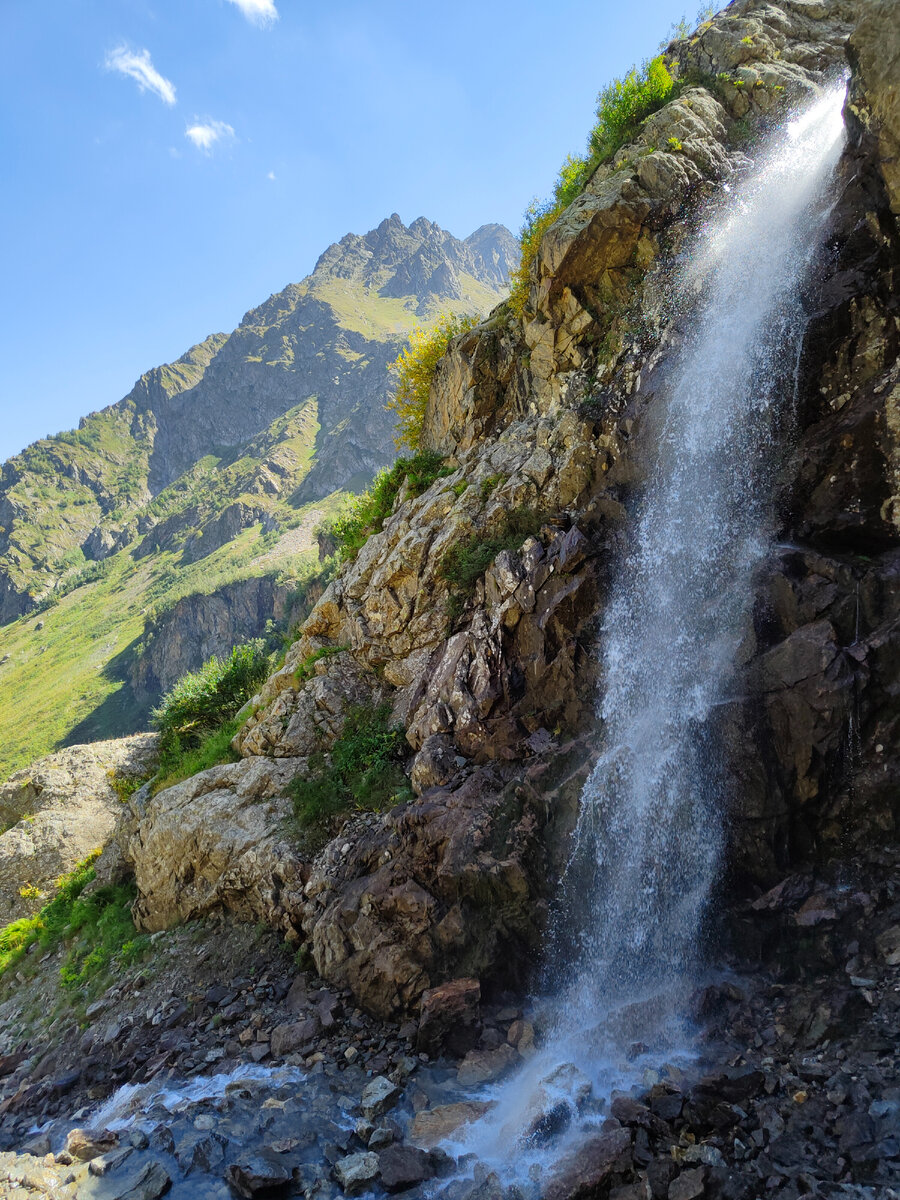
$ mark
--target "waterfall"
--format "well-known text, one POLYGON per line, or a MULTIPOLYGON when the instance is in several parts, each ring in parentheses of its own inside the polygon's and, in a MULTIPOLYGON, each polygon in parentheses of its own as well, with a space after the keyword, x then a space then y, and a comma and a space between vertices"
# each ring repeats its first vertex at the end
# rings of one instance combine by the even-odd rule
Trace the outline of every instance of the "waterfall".
POLYGON ((710 714, 729 694, 737 651, 750 623, 754 573, 770 546, 772 481, 790 415, 805 318, 801 294, 825 235, 830 179, 843 144, 843 88, 831 91, 788 125, 706 221, 679 273, 674 327, 682 336, 665 365, 665 382, 653 398, 647 424, 656 432, 652 460, 606 609, 600 642, 602 678, 598 712, 602 753, 584 789, 558 918, 556 981, 544 1047, 498 1095, 497 1109, 466 1136, 465 1147, 499 1166, 513 1156, 517 1172, 531 1159, 536 1117, 562 1102, 575 1108, 575 1092, 587 1083, 565 1063, 582 1071, 598 1096, 640 1081, 648 1050, 658 1065, 687 1043, 682 1029, 684 1001, 696 975, 700 929, 719 866, 723 841, 723 755, 711 730, 710 714))

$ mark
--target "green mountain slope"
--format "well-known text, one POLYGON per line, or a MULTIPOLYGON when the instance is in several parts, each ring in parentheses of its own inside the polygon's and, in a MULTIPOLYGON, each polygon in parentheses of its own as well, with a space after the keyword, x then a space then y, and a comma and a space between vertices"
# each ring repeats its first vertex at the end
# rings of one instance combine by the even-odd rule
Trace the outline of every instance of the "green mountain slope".
MULTIPOLYGON (((312 274, 249 311, 233 333, 213 335, 174 362, 146 372, 122 401, 82 419, 78 429, 40 440, 0 467, 0 778, 64 740, 130 732, 145 722, 149 700, 143 687, 139 704, 130 685, 146 622, 191 592, 208 593, 250 576, 290 578, 308 572, 315 557, 313 529, 346 490, 358 490, 395 456, 392 416, 383 408, 391 387, 388 368, 410 328, 448 310, 485 312, 503 297, 517 247, 502 226, 485 226, 462 242, 421 217, 408 228, 394 215, 365 236, 349 235, 325 251, 312 274)), ((230 631, 225 621, 216 648, 225 650, 230 631)), ((183 669, 198 665, 185 645, 183 669)))

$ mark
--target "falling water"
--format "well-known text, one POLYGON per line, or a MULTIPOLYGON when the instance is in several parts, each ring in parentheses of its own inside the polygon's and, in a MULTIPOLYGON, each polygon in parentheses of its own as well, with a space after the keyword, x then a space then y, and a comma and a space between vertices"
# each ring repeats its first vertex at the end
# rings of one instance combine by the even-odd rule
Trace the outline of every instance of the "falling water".
POLYGON ((843 142, 842 89, 830 92, 791 123, 705 226, 681 275, 675 328, 689 330, 666 368, 666 383, 654 400, 651 417, 658 434, 652 466, 605 616, 601 642, 603 691, 599 704, 603 752, 584 789, 558 922, 557 977, 545 1046, 512 1083, 499 1091, 497 1109, 466 1136, 467 1148, 500 1167, 512 1151, 518 1168, 529 1161, 536 1115, 571 1096, 579 1077, 559 1066, 573 1063, 589 1077, 596 1096, 639 1081, 643 1046, 660 1062, 678 1052, 685 995, 695 977, 700 930, 722 850, 722 755, 711 730, 710 711, 725 699, 750 612, 753 574, 770 545, 770 498, 777 443, 789 415, 804 324, 801 293, 824 235, 831 175, 843 142))

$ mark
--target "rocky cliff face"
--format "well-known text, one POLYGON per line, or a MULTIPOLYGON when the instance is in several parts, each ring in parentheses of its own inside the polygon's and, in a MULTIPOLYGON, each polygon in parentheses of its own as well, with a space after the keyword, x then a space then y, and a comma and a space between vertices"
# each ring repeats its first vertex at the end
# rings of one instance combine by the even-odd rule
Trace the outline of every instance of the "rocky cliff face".
POLYGON ((123 807, 115 786, 148 776, 156 766, 156 734, 142 734, 134 737, 68 748, 37 762, 0 785, 0 927, 39 910, 54 894, 57 880, 106 844, 123 807))
MULTIPOLYGON (((452 471, 416 500, 399 497, 393 516, 326 590, 280 671, 268 681, 237 741, 245 762, 192 787, 195 806, 205 786, 246 799, 245 782, 274 771, 305 774, 313 751, 337 736, 347 704, 387 695, 407 731, 417 800, 383 815, 352 818, 316 862, 278 871, 290 884, 262 899, 258 884, 235 896, 219 888, 212 904, 237 907, 252 893, 254 911, 306 943, 319 972, 383 1016, 414 1008, 424 989, 455 974, 509 981, 512 962, 527 971, 591 757, 595 671, 592 645, 609 578, 653 443, 653 398, 669 346, 686 334, 667 317, 667 272, 711 197, 747 164, 747 129, 764 125, 846 69, 845 45, 857 15, 853 3, 738 1, 667 52, 674 71, 693 84, 645 123, 639 139, 600 169, 546 235, 533 267, 524 321, 500 307, 482 325, 456 339, 436 373, 422 443, 446 456, 452 471), (444 567, 451 546, 507 532, 514 511, 527 510, 533 533, 499 554, 473 589, 453 599, 444 567), (321 647, 350 648, 318 662, 313 680, 297 683, 297 665, 321 647)), ((716 734, 728 757, 730 894, 766 889, 796 865, 897 839, 900 616, 896 584, 900 550, 896 270, 900 257, 892 156, 896 95, 881 66, 895 52, 897 33, 888 5, 865 5, 849 54, 854 71, 827 258, 808 299, 810 316, 799 372, 796 436, 777 466, 780 530, 758 584, 756 609, 742 646, 740 686, 719 716, 716 734)), ((205 909, 176 881, 192 850, 171 816, 181 797, 163 793, 132 808, 127 855, 138 871, 140 919, 152 929, 205 909), (177 831, 165 844, 176 880, 157 888, 162 828, 177 831)), ((227 856, 236 838, 218 828, 209 835, 227 856)), ((282 856, 290 839, 272 827, 266 835, 282 856)))
POLYGON ((285 603, 289 589, 271 577, 263 576, 236 581, 209 594, 195 593, 181 599, 170 609, 147 626, 144 633, 142 653, 132 661, 129 683, 139 702, 149 706, 168 691, 186 672, 196 670, 211 657, 229 654, 232 647, 258 636, 270 619, 281 624, 285 617, 285 603))

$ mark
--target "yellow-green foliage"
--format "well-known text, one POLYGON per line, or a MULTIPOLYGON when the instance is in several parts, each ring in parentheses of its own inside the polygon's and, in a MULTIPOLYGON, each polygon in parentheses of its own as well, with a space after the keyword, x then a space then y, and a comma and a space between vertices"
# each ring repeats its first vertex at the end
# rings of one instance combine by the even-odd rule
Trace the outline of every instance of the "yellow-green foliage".
POLYGON ((537 255, 544 233, 557 218, 566 206, 558 202, 542 205, 534 201, 527 212, 520 234, 520 256, 518 265, 510 275, 511 289, 509 301, 512 310, 520 319, 524 314, 528 293, 531 267, 537 255))
POLYGON ((390 367, 396 373, 397 383, 395 394, 385 406, 397 415, 397 428, 395 442, 398 448, 406 447, 414 452, 418 451, 423 423, 430 387, 438 361, 443 357, 452 338, 474 327, 478 320, 476 316, 445 313, 430 327, 417 327, 410 334, 408 343, 390 367))
POLYGON ((0 979, 9 968, 23 961, 33 943, 48 951, 63 942, 69 948, 60 969, 60 980, 66 988, 79 990, 86 996, 101 989, 115 969, 129 966, 145 953, 150 943, 149 936, 136 934, 130 911, 136 892, 133 884, 99 887, 83 897, 84 889, 95 880, 94 862, 101 852, 96 849, 69 873, 56 880, 57 894, 33 916, 20 919, 0 929, 0 979))
POLYGON ((610 160, 620 148, 636 136, 643 121, 672 97, 674 81, 660 55, 630 70, 624 77, 615 79, 600 91, 597 99, 596 120, 588 138, 588 151, 584 157, 569 155, 560 168, 551 200, 545 202, 533 201, 527 210, 520 234, 520 262, 511 277, 510 307, 519 318, 523 317, 527 302, 531 269, 545 232, 582 191, 597 167, 610 160))

